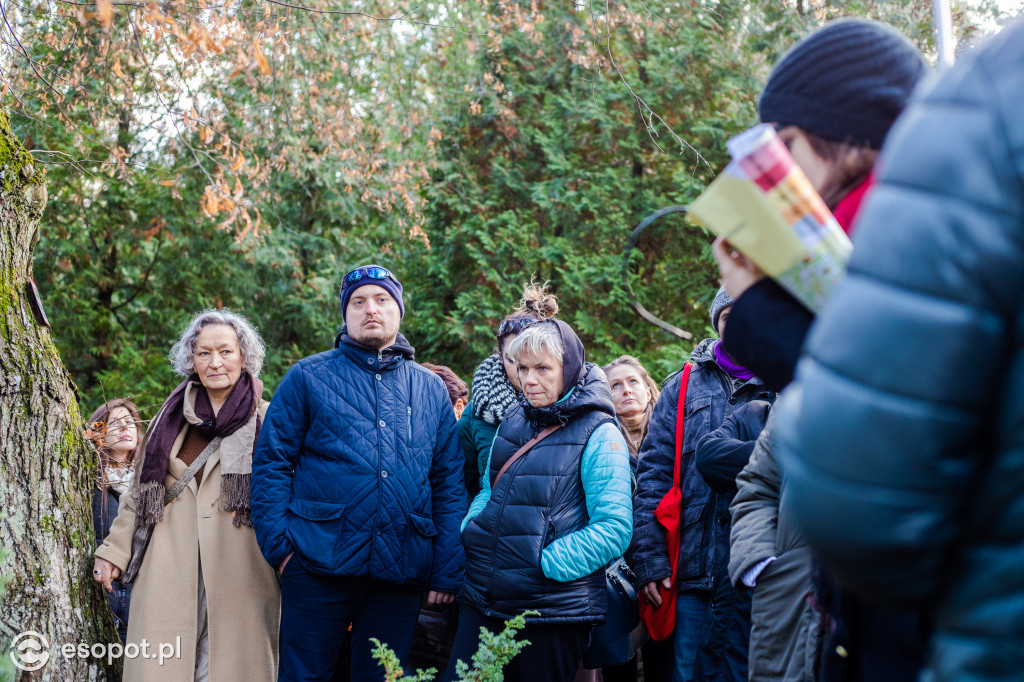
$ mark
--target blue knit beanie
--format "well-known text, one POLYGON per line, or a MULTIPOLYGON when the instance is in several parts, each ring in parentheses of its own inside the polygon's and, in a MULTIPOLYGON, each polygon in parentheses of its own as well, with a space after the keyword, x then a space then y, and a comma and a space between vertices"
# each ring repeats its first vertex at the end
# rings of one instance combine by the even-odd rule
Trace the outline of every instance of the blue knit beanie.
POLYGON ((711 305, 710 310, 712 325, 715 332, 719 333, 718 325, 721 314, 724 310, 734 304, 733 300, 726 291, 723 286, 718 291, 711 305))
POLYGON ((401 284, 393 274, 382 279, 375 279, 368 276, 366 271, 376 268, 391 272, 387 269, 375 264, 369 264, 357 267, 347 273, 346 277, 357 270, 363 270, 364 272, 361 278, 350 284, 343 279, 343 283, 340 295, 341 310, 344 316, 349 301, 354 291, 365 285, 377 285, 389 292, 398 304, 402 318, 404 318, 403 288, 401 284))
POLYGON ((760 121, 784 126, 793 125, 824 138, 879 149, 882 145, 889 129, 904 108, 913 90, 926 71, 926 65, 916 47, 893 28, 883 23, 864 19, 842 19, 830 23, 796 43, 775 66, 770 75, 759 102, 760 121))

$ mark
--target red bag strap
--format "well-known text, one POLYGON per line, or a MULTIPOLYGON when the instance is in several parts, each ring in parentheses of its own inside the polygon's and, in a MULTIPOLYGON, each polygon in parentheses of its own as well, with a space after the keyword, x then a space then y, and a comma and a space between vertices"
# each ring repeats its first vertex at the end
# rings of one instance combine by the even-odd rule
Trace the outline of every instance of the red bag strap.
POLYGON ((685 401, 688 385, 689 375, 694 364, 687 362, 684 366, 682 372, 676 420, 675 463, 673 484, 674 488, 678 488, 680 484, 680 471, 683 448, 684 436, 685 406, 685 401))

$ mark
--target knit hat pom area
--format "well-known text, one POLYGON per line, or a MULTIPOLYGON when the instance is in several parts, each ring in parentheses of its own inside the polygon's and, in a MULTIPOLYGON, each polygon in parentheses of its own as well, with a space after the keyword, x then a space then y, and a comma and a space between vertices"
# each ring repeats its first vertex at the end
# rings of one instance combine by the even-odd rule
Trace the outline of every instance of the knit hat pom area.
POLYGON ((345 277, 358 270, 363 270, 362 277, 351 284, 343 280, 342 287, 339 295, 342 314, 344 316, 349 301, 355 290, 366 285, 376 285, 388 291, 398 304, 403 319, 405 311, 403 297, 403 287, 394 274, 388 269, 376 264, 369 264, 360 266, 349 271, 345 277), (378 269, 391 273, 391 276, 380 279, 370 277, 367 271, 378 269))
POLYGON ((792 125, 827 139, 880 149, 890 127, 902 111, 916 86, 926 72, 926 65, 917 48, 906 38, 887 24, 865 19, 841 19, 828 24, 796 43, 774 67, 759 101, 760 121, 785 126, 792 125))

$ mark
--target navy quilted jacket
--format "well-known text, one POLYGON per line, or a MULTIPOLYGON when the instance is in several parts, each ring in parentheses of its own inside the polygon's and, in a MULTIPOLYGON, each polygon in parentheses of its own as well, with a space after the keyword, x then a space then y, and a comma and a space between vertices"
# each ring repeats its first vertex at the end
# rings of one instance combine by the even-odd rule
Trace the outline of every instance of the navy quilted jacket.
POLYGON ((462 453, 449 397, 441 379, 412 361, 413 349, 400 334, 396 344, 378 353, 359 345, 342 332, 336 349, 296 362, 281 383, 268 410, 254 455, 252 478, 252 516, 259 546, 268 562, 276 568, 291 550, 309 571, 332 576, 367 577, 386 582, 453 592, 460 586, 465 558, 459 537, 460 522, 466 511, 462 453))
MULTIPOLYGON (((716 579, 724 579, 711 570, 729 550, 729 521, 728 508, 731 495, 715 494, 697 471, 695 453, 698 442, 706 435, 719 427, 728 416, 752 400, 774 400, 774 395, 757 376, 749 381, 734 380, 715 363, 713 350, 718 339, 704 339, 693 351, 690 359, 694 364, 685 398, 685 421, 680 483, 683 495, 683 512, 677 580, 678 589, 713 589, 716 579)), ((681 384, 681 372, 668 378, 652 413, 648 434, 641 445, 634 502, 633 568, 641 585, 671 576, 665 531, 653 515, 658 504, 672 486, 675 461, 676 418, 681 384)))
POLYGON ((1024 662, 1024 115, 1024 22, 1006 28, 984 48, 966 56, 908 107, 892 131, 880 161, 879 182, 860 214, 849 271, 813 328, 795 379, 778 409, 777 446, 792 513, 809 543, 846 583, 883 603, 924 607, 934 615, 929 669, 922 678, 935 681, 1021 680, 1024 662))

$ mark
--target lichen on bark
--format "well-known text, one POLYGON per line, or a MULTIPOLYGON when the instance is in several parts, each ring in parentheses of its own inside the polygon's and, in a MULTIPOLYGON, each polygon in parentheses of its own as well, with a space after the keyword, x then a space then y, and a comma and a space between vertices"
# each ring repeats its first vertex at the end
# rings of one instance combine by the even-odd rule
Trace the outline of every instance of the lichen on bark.
POLYGON ((0 574, 10 579, 0 599, 0 655, 7 656, 7 640, 28 629, 43 634, 51 645, 49 662, 36 673, 23 673, 25 680, 107 680, 116 678, 118 666, 89 659, 66 659, 57 653, 61 643, 116 643, 117 637, 104 595, 91 577, 93 533, 91 509, 95 470, 94 457, 85 444, 82 419, 72 383, 47 329, 36 320, 27 295, 32 269, 32 253, 38 238, 39 222, 47 199, 43 172, 13 134, 7 113, 0 107, 0 339, 0 432, 4 433, 0 477, 0 574))

